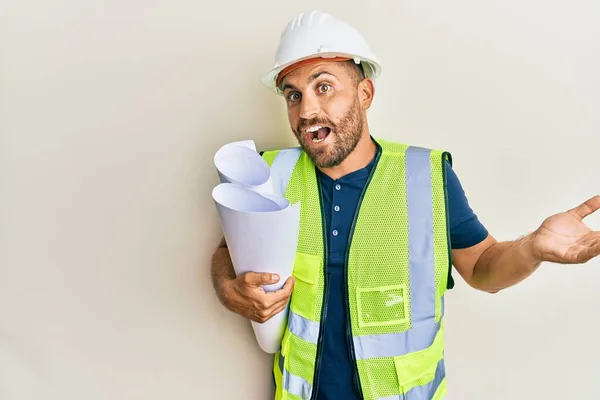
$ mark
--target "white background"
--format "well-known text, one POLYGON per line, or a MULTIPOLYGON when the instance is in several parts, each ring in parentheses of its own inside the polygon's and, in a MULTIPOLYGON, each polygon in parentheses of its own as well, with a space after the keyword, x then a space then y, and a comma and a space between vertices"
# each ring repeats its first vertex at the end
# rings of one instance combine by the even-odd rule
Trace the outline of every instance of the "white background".
MULTIPOLYGON (((268 399, 271 395, 271 358, 258 349, 249 323, 219 306, 209 279, 210 257, 222 234, 210 193, 218 181, 211 160, 218 147, 233 140, 254 139, 261 150, 294 145, 282 100, 261 87, 257 76, 270 67, 281 30, 296 13, 314 8, 333 13, 360 28, 385 68, 369 115, 373 136, 452 151, 455 169, 479 218, 498 239, 514 239, 536 228, 546 216, 574 206, 599 192, 600 100, 600 3, 595 0, 388 1, 350 2, 341 0, 293 2, 273 1, 80 1, 4 0, 0 10, 0 400, 268 399)), ((513 288, 492 296, 474 291, 457 276, 457 288, 447 295, 447 356, 449 400, 593 399, 600 397, 598 331, 600 259, 583 266, 544 265, 533 277, 513 288)), ((593 215, 586 222, 600 230, 600 216, 593 215)))

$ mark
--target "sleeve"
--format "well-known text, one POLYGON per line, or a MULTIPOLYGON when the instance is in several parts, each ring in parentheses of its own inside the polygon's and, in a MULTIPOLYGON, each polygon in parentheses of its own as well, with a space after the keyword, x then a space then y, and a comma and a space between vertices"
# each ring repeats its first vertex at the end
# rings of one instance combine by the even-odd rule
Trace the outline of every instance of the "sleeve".
POLYGON ((488 232, 469 205, 466 195, 456 174, 448 162, 446 164, 447 189, 450 239, 452 249, 459 249, 471 247, 481 242, 488 236, 488 232))

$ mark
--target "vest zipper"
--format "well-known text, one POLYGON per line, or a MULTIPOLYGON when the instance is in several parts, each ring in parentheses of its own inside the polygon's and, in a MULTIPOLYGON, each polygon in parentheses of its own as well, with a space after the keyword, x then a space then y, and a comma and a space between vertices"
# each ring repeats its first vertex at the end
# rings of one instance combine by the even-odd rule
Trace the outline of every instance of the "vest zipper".
POLYGON ((348 278, 348 268, 350 252, 350 248, 356 224, 361 206, 368 187, 371 181, 378 164, 382 150, 377 155, 374 166, 370 172, 369 176, 360 196, 350 230, 345 257, 344 276, 344 284, 346 308, 347 317, 346 320, 346 338, 350 351, 353 367, 353 378, 354 386, 357 394, 363 399, 363 393, 359 377, 359 373, 357 365, 352 333, 351 314, 349 301, 348 278))
POLYGON ((315 171, 319 193, 320 209, 321 212, 323 239, 324 253, 323 264, 324 286, 321 316, 319 333, 317 345, 315 366, 312 391, 311 400, 316 400, 318 392, 319 378, 322 355, 322 348, 324 325, 327 313, 327 305, 329 281, 327 269, 328 265, 328 257, 327 232, 326 221, 323 208, 323 197, 317 170, 315 168, 315 171))

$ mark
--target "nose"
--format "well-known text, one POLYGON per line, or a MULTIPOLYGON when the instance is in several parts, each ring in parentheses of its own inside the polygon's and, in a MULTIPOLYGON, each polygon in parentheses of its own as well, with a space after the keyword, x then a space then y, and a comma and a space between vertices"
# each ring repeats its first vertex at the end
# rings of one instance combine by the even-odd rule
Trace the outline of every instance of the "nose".
POLYGON ((317 97, 309 94, 305 94, 302 98, 300 114, 300 117, 306 120, 313 118, 319 114, 320 108, 317 97))

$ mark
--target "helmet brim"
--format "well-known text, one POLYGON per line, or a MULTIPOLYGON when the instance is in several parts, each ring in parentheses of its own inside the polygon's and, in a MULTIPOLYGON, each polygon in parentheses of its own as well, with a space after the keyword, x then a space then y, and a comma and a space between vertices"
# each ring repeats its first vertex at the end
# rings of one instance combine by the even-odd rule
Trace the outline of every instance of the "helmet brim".
POLYGON ((369 71, 364 70, 367 78, 375 79, 379 77, 381 73, 381 63, 373 57, 361 57, 345 52, 328 52, 326 53, 316 53, 297 59, 295 59, 283 64, 274 66, 271 70, 262 75, 260 79, 263 85, 267 87, 271 91, 278 94, 282 94, 282 92, 276 84, 278 75, 285 69, 296 63, 315 58, 322 58, 326 60, 330 58, 341 57, 357 60, 368 65, 369 71))

